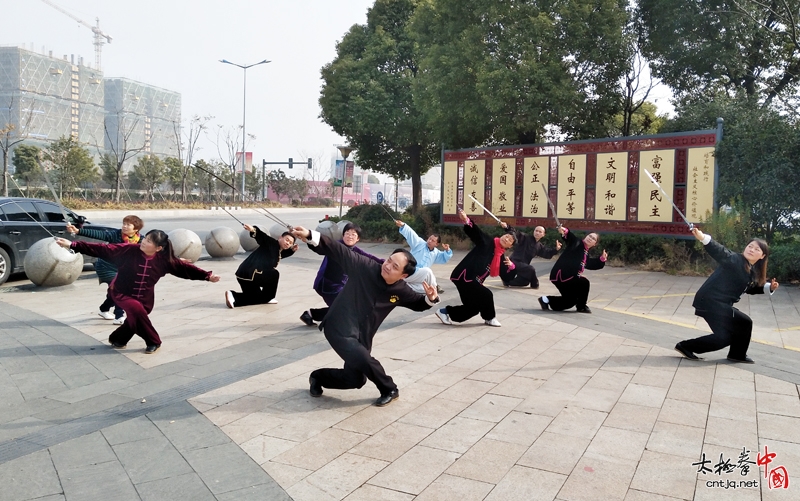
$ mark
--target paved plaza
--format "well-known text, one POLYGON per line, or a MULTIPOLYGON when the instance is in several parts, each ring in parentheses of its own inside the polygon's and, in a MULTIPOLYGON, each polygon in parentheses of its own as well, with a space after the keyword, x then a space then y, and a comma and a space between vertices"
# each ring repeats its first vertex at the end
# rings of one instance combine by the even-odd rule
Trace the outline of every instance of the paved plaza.
MULTIPOLYGON (((136 336, 124 350, 113 350, 106 341, 114 326, 96 314, 106 290, 88 270, 72 285, 47 290, 20 279, 0 288, 0 500, 220 500, 373 501, 623 500, 627 501, 800 499, 800 290, 782 285, 771 298, 745 295, 738 307, 754 319, 753 366, 728 363, 724 349, 696 362, 683 359, 672 349, 677 341, 707 333, 705 322, 693 315, 692 296, 704 279, 610 267, 585 274, 593 283, 589 302, 594 314, 542 312, 535 299, 556 290, 545 279, 540 290, 502 287, 498 279, 490 280, 502 328, 489 327, 477 318, 460 325, 444 326, 432 313, 396 309, 375 337, 373 353, 399 385, 400 399, 381 409, 370 405, 380 395, 370 382, 357 391, 326 390, 320 399, 308 395, 308 375, 314 368, 342 366, 320 331, 299 322, 302 311, 324 304, 310 288, 321 259, 302 245, 298 254, 280 263, 279 304, 227 309, 222 294, 237 285, 233 274, 245 255, 197 263, 223 277, 219 283, 191 282, 167 276, 158 284, 152 319, 164 342, 155 355, 144 355, 144 342, 136 336), (787 490, 776 484, 782 475, 791 481, 787 490)), ((433 268, 445 291, 442 304, 458 304, 458 294, 446 277, 466 252, 460 250, 449 264, 433 268)), ((396 245, 361 244, 371 254, 387 256, 396 245)), ((536 259, 534 263, 543 278, 553 263, 536 259)))

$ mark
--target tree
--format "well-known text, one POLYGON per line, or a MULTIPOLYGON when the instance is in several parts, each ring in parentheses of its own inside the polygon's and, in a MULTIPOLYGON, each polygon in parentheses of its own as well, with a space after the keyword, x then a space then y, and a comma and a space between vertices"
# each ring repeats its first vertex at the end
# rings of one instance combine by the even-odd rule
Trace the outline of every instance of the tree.
POLYGON ((354 25, 337 45, 337 57, 322 69, 323 85, 320 100, 322 120, 347 139, 350 145, 357 150, 358 163, 364 168, 404 179, 411 178, 414 208, 421 208, 421 175, 433 165, 438 157, 438 146, 432 137, 413 91, 419 68, 418 52, 409 27, 409 21, 421 0, 376 0, 374 6, 367 11, 367 25, 354 25))
POLYGON ((687 95, 713 95, 722 91, 734 97, 739 89, 763 103, 769 103, 780 96, 796 96, 800 78, 800 0, 706 0, 701 2, 693 0, 639 0, 637 11, 645 55, 652 63, 655 74, 671 87, 679 97, 687 95))
POLYGON ((287 188, 288 190, 287 194, 292 201, 296 200, 303 201, 309 192, 309 186, 308 181, 302 178, 298 179, 288 178, 287 188))
POLYGON ((14 165, 16 177, 25 181, 26 187, 26 196, 30 196, 30 185, 42 179, 41 169, 37 161, 41 152, 40 148, 30 145, 23 144, 15 148, 12 161, 14 165))
POLYGON ((290 186, 289 186, 291 179, 286 177, 285 173, 281 170, 277 169, 272 171, 267 172, 266 177, 268 186, 277 197, 279 202, 282 196, 290 193, 290 186))
POLYGON ((628 49, 624 34, 628 16, 625 0, 570 0, 562 2, 498 2, 494 0, 430 0, 417 8, 412 25, 422 54, 415 98, 426 117, 435 137, 450 149, 501 144, 527 144, 541 142, 554 132, 576 139, 604 136, 607 119, 620 111, 619 82, 627 69, 628 49))
POLYGON ((131 177, 137 188, 145 190, 147 199, 154 200, 153 194, 155 189, 166 180, 166 167, 164 161, 153 155, 147 155, 139 158, 132 171, 131 177))
MULTIPOLYGON (((114 191, 114 199, 117 204, 120 200, 120 193, 125 162, 145 150, 145 142, 143 138, 141 144, 136 144, 132 137, 139 127, 139 119, 128 120, 125 115, 118 111, 115 115, 107 115, 104 124, 104 133, 108 147, 102 155, 100 164, 103 174, 103 179, 110 184, 114 191)), ((99 152, 102 151, 99 145, 95 145, 99 152)))
MULTIPOLYGON (((172 197, 175 201, 178 188, 184 189, 185 183, 186 181, 183 175, 184 166, 180 159, 173 157, 169 157, 164 160, 166 175, 166 179, 172 191, 172 197)), ((181 198, 185 200, 185 196, 181 198)))
POLYGON ((8 110, 8 121, 4 124, 0 121, 0 151, 2 151, 3 161, 3 169, 2 190, 3 196, 8 196, 8 173, 9 155, 13 147, 26 139, 31 129, 35 101, 30 105, 27 117, 19 130, 13 122, 14 100, 12 96, 9 101, 8 107, 3 109, 8 110))
POLYGON ((63 136, 46 147, 45 158, 54 164, 55 177, 49 179, 59 188, 59 198, 63 198, 65 190, 68 194, 74 189, 86 183, 93 182, 99 179, 100 175, 88 150, 80 145, 76 138, 63 136))
POLYGON ((187 200, 187 185, 192 182, 193 166, 194 155, 198 149, 197 143, 200 136, 206 132, 208 123, 215 117, 207 116, 201 117, 195 114, 189 122, 188 132, 186 130, 186 142, 183 141, 183 132, 181 126, 174 122, 173 126, 178 146, 179 159, 182 165, 181 174, 181 195, 184 202, 187 200))
POLYGON ((369 174, 368 177, 367 182, 370 184, 380 184, 380 181, 378 177, 373 174, 369 174))
POLYGON ((665 125, 665 132, 705 129, 711 128, 718 117, 724 118, 724 135, 716 151, 719 179, 716 198, 718 203, 731 205, 749 214, 754 233, 771 242, 777 233, 797 229, 796 215, 800 210, 800 198, 796 197, 800 189, 800 179, 796 174, 800 169, 800 160, 796 154, 800 149, 800 126, 775 110, 761 105, 753 95, 749 97, 742 91, 740 96, 730 97, 722 93, 702 100, 688 98, 681 101, 675 109, 679 116, 665 125))
MULTIPOLYGON (((239 185, 236 184, 236 171, 239 164, 240 149, 241 141, 238 135, 243 127, 227 128, 223 128, 223 126, 218 126, 216 141, 217 150, 221 164, 226 169, 225 176, 231 191, 232 200, 236 200, 236 192, 241 190, 241 178, 239 178, 239 185)), ((256 136, 248 134, 251 140, 256 136)), ((240 194, 241 199, 244 200, 244 194, 240 194)))

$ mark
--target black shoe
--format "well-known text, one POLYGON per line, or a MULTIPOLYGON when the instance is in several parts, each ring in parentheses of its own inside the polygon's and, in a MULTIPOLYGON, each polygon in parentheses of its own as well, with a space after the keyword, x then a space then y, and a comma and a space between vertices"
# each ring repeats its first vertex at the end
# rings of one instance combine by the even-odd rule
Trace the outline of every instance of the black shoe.
POLYGON ((443 288, 441 286, 437 284, 437 294, 441 294, 445 292, 443 288))
POLYGON ((503 286, 507 288, 511 287, 510 286, 509 282, 503 281, 502 282, 503 286))
POLYGON ((161 345, 160 344, 158 345, 147 345, 145 352, 147 354, 152 354, 154 353, 159 349, 161 345))
POLYGON ((309 379, 309 386, 310 384, 309 392, 312 397, 320 397, 323 393, 323 389, 321 385, 317 383, 316 379, 310 376, 309 379))
POLYGON ((675 345, 675 350, 680 353, 686 358, 692 360, 702 360, 702 358, 697 356, 692 352, 682 346, 682 342, 680 342, 675 345))
POLYGON ((541 296, 540 298, 539 296, 538 301, 542 309, 546 311, 549 310, 549 304, 544 302, 541 296))
POLYGON ((390 393, 380 396, 374 403, 375 406, 382 407, 387 405, 393 401, 399 398, 399 390, 395 389, 390 392, 390 393))
POLYGON ((536 284, 532 283, 530 284, 530 288, 539 290, 539 283, 537 282, 536 284))
POLYGON ((749 357, 746 356, 742 359, 736 358, 729 356, 726 359, 732 362, 738 363, 755 364, 754 360, 749 357))
POLYGON ((113 341, 109 341, 111 346, 116 349, 122 349, 126 347, 126 344, 123 344, 117 343, 113 341))
POLYGON ((314 320, 309 311, 304 311, 302 315, 300 316, 300 320, 304 322, 307 326, 314 326, 315 324, 314 320))
POLYGON ((585 313, 590 314, 592 313, 591 309, 587 306, 582 306, 584 307, 577 308, 577 312, 585 313))

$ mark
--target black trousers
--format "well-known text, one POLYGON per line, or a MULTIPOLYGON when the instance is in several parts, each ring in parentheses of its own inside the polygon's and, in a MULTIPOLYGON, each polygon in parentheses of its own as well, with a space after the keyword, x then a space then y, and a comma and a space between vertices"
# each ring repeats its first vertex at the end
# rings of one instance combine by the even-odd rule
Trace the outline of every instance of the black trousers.
POLYGON ((491 291, 480 283, 474 280, 470 282, 466 282, 462 280, 457 280, 453 282, 457 289, 460 297, 463 304, 455 306, 446 306, 447 313, 453 322, 463 322, 479 314, 483 320, 492 320, 496 315, 493 299, 493 295, 491 291))
POLYGON ((314 321, 320 322, 323 320, 329 309, 329 307, 322 308, 314 308, 308 309, 314 321))
POLYGON ((695 353, 704 353, 719 350, 729 345, 728 357, 744 360, 750 343, 753 324, 751 318, 734 307, 731 312, 716 314, 707 313, 698 315, 705 319, 712 331, 711 334, 688 340, 681 343, 686 349, 695 353))
POLYGON ((355 389, 363 387, 367 380, 374 383, 382 396, 398 388, 391 377, 387 375, 379 361, 371 356, 370 350, 359 342, 358 338, 341 336, 337 334, 330 335, 326 334, 326 338, 334 350, 344 361, 344 369, 324 368, 313 371, 311 375, 322 387, 334 389, 355 389))
POLYGON ((100 305, 99 310, 105 312, 110 310, 113 305, 115 318, 120 318, 123 316, 124 312, 114 301, 111 296, 111 292, 110 289, 107 293, 105 301, 100 305))
POLYGON ((584 277, 580 276, 564 282, 556 281, 551 282, 561 292, 561 296, 547 296, 551 308, 555 311, 562 311, 575 306, 579 309, 585 307, 588 300, 588 296, 590 288, 590 281, 584 277))
POLYGON ((507 273, 501 274, 501 278, 505 285, 514 286, 529 286, 535 288, 539 288, 539 281, 534 267, 529 264, 520 262, 519 263, 515 262, 515 268, 507 273))
POLYGON ((232 291, 235 302, 233 306, 237 307, 260 304, 265 304, 276 297, 279 278, 279 272, 275 269, 269 269, 260 274, 256 274, 252 281, 237 278, 243 292, 232 291))

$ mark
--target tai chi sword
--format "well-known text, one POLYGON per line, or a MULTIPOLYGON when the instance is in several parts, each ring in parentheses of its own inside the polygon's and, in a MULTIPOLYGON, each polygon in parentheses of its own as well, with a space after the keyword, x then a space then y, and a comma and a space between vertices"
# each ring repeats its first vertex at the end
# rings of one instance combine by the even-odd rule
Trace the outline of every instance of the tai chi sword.
POLYGON ((556 210, 549 196, 549 192, 547 188, 544 183, 541 183, 542 188, 543 187, 545 195, 546 198, 549 206, 554 216, 554 219, 556 223, 557 227, 557 228, 561 226, 559 219, 558 219, 556 210))
POLYGON ((689 231, 692 231, 694 227, 693 224, 688 221, 681 210, 680 210, 667 193, 660 185, 652 175, 645 169, 643 169, 649 178, 669 201, 673 207, 679 214, 686 224, 688 225, 689 231))
POLYGON ((479 202, 470 194, 467 195, 479 206, 487 213, 498 222, 502 224, 502 221, 498 218, 490 211, 483 205, 479 202))

